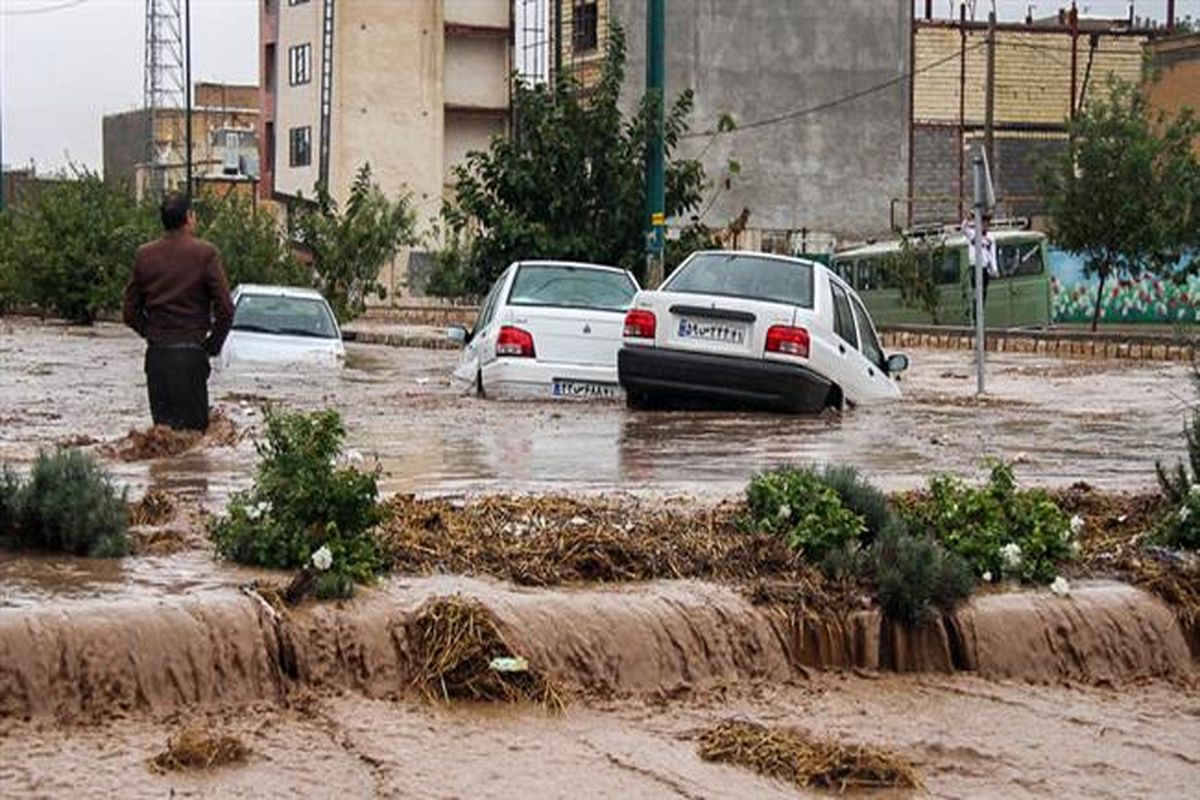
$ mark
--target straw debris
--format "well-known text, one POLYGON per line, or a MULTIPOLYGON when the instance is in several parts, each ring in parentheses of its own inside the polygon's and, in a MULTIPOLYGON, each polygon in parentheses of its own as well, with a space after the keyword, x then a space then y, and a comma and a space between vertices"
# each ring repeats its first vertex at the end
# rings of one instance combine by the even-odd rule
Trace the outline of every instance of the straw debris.
POLYGON ((815 739, 797 731, 775 730, 749 721, 726 721, 701 733, 699 751, 702 759, 745 767, 762 774, 788 781, 805 788, 818 787, 842 792, 847 789, 882 788, 919 789, 922 785, 920 775, 912 765, 896 754, 864 745, 849 745, 834 741, 815 739))
POLYGON ((562 710, 564 703, 561 693, 538 671, 530 667, 513 671, 503 671, 493 668, 493 663, 499 659, 525 664, 506 642, 492 614, 480 602, 456 596, 432 599, 422 607, 408 627, 407 636, 414 649, 415 671, 414 683, 430 700, 441 701, 534 702, 554 711, 562 710))
POLYGON ((102 454, 127 462, 143 461, 180 455, 198 446, 214 447, 231 446, 237 443, 239 435, 235 424, 219 409, 210 414, 209 428, 206 432, 177 430, 161 425, 155 425, 143 430, 130 430, 126 436, 101 448, 102 454))
POLYGON ((194 770, 204 770, 246 761, 250 753, 249 748, 239 739, 233 736, 218 733, 204 727, 194 726, 185 729, 175 736, 169 738, 166 750, 154 757, 150 763, 152 768, 159 772, 194 770))

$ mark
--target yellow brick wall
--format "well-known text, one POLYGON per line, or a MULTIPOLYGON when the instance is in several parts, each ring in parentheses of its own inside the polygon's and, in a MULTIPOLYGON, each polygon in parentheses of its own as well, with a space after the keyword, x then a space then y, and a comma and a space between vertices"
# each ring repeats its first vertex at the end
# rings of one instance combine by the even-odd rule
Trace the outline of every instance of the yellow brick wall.
MULTIPOLYGON (((995 105, 994 118, 997 125, 1020 123, 1061 124, 1069 114, 1071 90, 1071 38, 1069 34, 1002 30, 997 32, 995 105)), ((950 28, 917 27, 915 53, 914 120, 920 123, 957 124, 959 117, 960 59, 960 31, 950 28)), ((1144 39, 1131 36, 1101 36, 1096 52, 1088 84, 1088 95, 1104 90, 1109 73, 1134 82, 1140 79, 1144 39)), ((965 116, 966 125, 982 125, 985 115, 986 31, 969 30, 966 43, 965 116)), ((1088 61, 1089 37, 1081 36, 1078 41, 1077 92, 1081 90, 1088 61)))

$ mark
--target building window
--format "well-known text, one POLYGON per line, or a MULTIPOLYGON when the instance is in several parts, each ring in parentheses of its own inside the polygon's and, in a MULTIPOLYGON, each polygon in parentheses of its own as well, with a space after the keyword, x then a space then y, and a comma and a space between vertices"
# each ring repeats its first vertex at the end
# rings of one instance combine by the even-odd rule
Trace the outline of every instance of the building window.
POLYGON ((596 1, 574 3, 572 15, 572 47, 575 52, 581 52, 595 50, 598 45, 598 5, 596 1))
POLYGON ((263 161, 262 169, 264 173, 274 173, 275 154, 274 152, 275 144, 275 126, 273 122, 266 122, 264 126, 264 145, 262 149, 263 161))
POLYGON ((265 88, 267 92, 274 92, 276 84, 276 71, 277 65, 276 46, 273 42, 265 46, 264 61, 264 74, 265 88))
POLYGON ((289 48, 289 81, 292 86, 306 84, 311 81, 311 44, 307 43, 289 48))
POLYGON ((290 138, 290 167, 303 167, 311 165, 311 126, 290 128, 289 134, 290 138))

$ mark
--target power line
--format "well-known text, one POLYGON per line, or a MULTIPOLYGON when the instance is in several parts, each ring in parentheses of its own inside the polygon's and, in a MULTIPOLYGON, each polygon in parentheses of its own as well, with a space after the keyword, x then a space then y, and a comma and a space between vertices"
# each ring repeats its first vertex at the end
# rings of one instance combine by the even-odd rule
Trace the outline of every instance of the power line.
POLYGON ((0 16, 26 16, 57 12, 81 5, 89 0, 66 0, 55 5, 20 9, 14 9, 0 10, 0 16))
MULTIPOLYGON (((730 130, 709 130, 684 134, 680 138, 695 138, 740 132, 768 126, 818 113, 843 105, 897 85, 918 75, 960 58, 963 53, 956 52, 951 55, 939 59, 909 73, 903 73, 884 82, 845 96, 821 104, 742 124, 730 130)), ((979 42, 966 48, 967 53, 985 46, 986 42, 979 42)))

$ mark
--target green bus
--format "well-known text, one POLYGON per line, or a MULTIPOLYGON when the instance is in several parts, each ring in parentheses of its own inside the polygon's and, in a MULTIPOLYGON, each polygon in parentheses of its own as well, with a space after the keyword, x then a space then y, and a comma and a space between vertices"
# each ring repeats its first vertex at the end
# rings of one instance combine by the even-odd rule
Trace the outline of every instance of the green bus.
MULTIPOLYGON (((999 277, 989 281, 984 320, 989 328, 1048 327, 1052 320, 1052 293, 1045 235, 1034 231, 993 228, 990 232, 995 242, 999 277)), ((868 245, 836 253, 831 267, 859 293, 877 324, 934 324, 935 320, 925 308, 902 301, 895 261, 902 251, 901 241, 893 240, 868 245)), ((909 239, 927 271, 932 269, 938 292, 937 325, 968 326, 973 324, 973 289, 971 260, 966 237, 962 232, 939 232, 909 239)))

